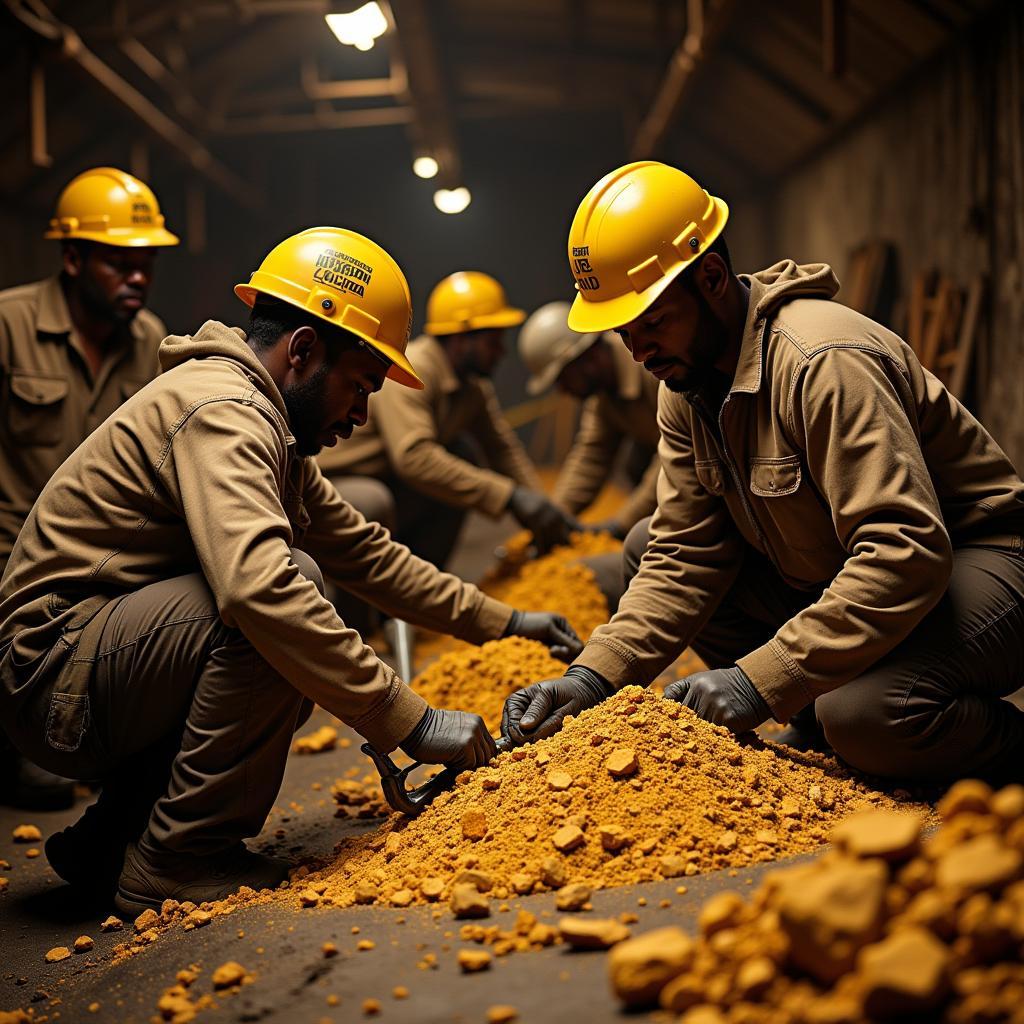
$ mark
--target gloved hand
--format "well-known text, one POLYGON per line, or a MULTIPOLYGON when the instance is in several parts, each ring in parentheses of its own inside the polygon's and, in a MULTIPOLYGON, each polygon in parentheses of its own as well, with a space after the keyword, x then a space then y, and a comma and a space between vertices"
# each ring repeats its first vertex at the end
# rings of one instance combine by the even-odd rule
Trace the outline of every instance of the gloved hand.
POLYGON ((629 530, 615 519, 609 519, 594 523, 581 524, 581 529, 586 532, 594 534, 608 533, 618 540, 624 540, 629 530))
POLYGON ((578 521, 557 507, 546 495, 517 485, 509 502, 508 509, 523 527, 531 531, 537 551, 542 555, 557 544, 567 543, 571 532, 580 528, 578 521))
POLYGON ((497 753, 496 745, 480 715, 428 707, 418 724, 400 745, 401 750, 416 761, 431 764, 444 764, 460 771, 473 769, 488 763, 497 753))
POLYGON ((668 685, 663 693, 666 698, 677 701, 690 708, 701 718, 712 723, 725 726, 735 733, 749 732, 772 716, 771 710, 742 669, 734 668, 698 672, 668 685))
POLYGON ((548 647, 553 656, 570 663, 582 650, 583 645, 575 631, 565 617, 545 612, 528 612, 515 610, 502 636, 519 636, 539 641, 548 647))
POLYGON ((595 672, 582 666, 571 666, 564 677, 542 681, 515 692, 508 697, 503 708, 501 733, 515 745, 543 739, 559 731, 565 718, 594 706, 614 694, 614 688, 595 672))

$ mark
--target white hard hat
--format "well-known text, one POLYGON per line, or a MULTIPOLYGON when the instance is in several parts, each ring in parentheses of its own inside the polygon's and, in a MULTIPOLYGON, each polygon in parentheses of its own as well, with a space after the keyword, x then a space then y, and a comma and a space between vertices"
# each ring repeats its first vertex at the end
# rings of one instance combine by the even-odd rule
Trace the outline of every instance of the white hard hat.
POLYGON ((527 391, 531 394, 537 394, 550 388, 565 367, 593 345, 601 337, 600 333, 579 334, 568 327, 567 320, 570 306, 568 302, 555 301, 538 308, 525 322, 518 336, 518 346, 521 359, 531 375, 527 383, 527 391))

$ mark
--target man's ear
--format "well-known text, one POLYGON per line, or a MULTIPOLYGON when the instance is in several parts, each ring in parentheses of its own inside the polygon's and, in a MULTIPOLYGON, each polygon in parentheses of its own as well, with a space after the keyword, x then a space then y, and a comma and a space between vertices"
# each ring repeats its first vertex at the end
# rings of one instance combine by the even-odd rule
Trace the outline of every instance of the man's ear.
POLYGON ((726 293, 730 276, 729 270, 720 256, 715 252, 708 252, 700 261, 695 273, 696 284, 706 299, 711 300, 721 299, 726 293))
POLYGON ((62 245, 62 257, 64 273, 70 278, 76 278, 80 276, 83 268, 84 260, 82 252, 76 245, 66 243, 62 245))
POLYGON ((305 372, 315 359, 317 350, 321 343, 316 329, 309 325, 302 325, 293 331, 287 343, 287 355, 289 368, 300 373, 305 372))

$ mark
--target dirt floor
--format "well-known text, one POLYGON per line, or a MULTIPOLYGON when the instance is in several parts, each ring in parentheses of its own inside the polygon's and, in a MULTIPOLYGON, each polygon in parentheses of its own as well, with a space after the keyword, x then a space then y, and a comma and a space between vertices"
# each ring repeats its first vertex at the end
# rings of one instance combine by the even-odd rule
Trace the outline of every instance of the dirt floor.
MULTIPOLYGON (((85 806, 85 801, 66 813, 26 813, 0 807, 0 856, 12 865, 0 871, 11 883, 0 899, 0 941, 4 953, 0 976, 0 1011, 31 1007, 37 1020, 132 1022, 161 1020, 156 1004, 181 969, 197 964, 201 973, 192 991, 210 992, 210 973, 225 961, 239 961, 255 980, 198 1012, 198 1020, 306 1022, 316 1024, 364 1019, 363 1000, 379 1000, 382 1021, 486 1022, 489 1008, 499 1005, 516 1007, 522 1022, 623 1020, 608 990, 603 953, 572 953, 562 946, 496 958, 490 971, 462 975, 457 964, 460 925, 445 908, 437 922, 428 907, 394 910, 375 908, 293 910, 277 906, 250 906, 190 933, 175 928, 126 962, 111 962, 111 951, 131 933, 101 933, 99 924, 114 908, 77 898, 50 870, 44 856, 27 857, 27 845, 12 843, 11 830, 20 823, 34 823, 45 836, 73 821, 85 806), (95 948, 53 965, 43 958, 53 946, 71 946, 80 934, 92 937, 95 948), (334 941, 339 955, 325 959, 321 946, 334 941), (373 939, 373 950, 357 951, 358 940, 373 939), (395 986, 405 986, 409 998, 394 998, 395 986), (423 964, 428 953, 436 957, 435 968, 423 964)), ((336 820, 329 786, 355 764, 370 770, 353 733, 351 745, 320 754, 290 757, 281 795, 255 848, 300 860, 328 855, 336 844, 376 823, 336 820)), ((686 879, 686 894, 677 894, 677 881, 659 882, 594 893, 592 915, 638 914, 632 933, 671 923, 689 927, 707 896, 726 888, 744 888, 776 865, 686 879)), ((510 523, 472 519, 454 570, 473 579, 492 561, 494 547, 514 530, 510 523)), ((509 927, 521 907, 552 924, 560 918, 552 893, 506 901, 509 909, 485 922, 509 927)), ((319 709, 303 733, 334 720, 319 709)))

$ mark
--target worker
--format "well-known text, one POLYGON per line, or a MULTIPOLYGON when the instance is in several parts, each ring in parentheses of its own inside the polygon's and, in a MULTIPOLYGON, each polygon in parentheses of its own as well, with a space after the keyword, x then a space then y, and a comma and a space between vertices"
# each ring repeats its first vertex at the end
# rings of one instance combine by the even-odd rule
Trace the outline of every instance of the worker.
POLYGON ((479 271, 456 272, 438 283, 428 298, 425 334, 411 342, 408 355, 424 380, 424 390, 390 389, 379 397, 369 422, 349 444, 321 457, 321 467, 344 496, 369 517, 386 523, 417 554, 443 568, 454 547, 466 512, 473 508, 495 519, 508 511, 531 532, 541 552, 566 540, 578 524, 544 495, 542 485, 526 453, 502 413, 490 379, 503 355, 505 330, 522 322, 526 314, 510 306, 500 282, 479 271), (473 443, 489 465, 485 469, 471 461, 473 443))
MULTIPOLYGON (((116 168, 98 167, 77 175, 62 192, 44 238, 61 242, 62 269, 56 276, 0 292, 0 380, 4 410, 0 418, 0 576, 20 530, 43 486, 69 454, 128 397, 158 373, 157 348, 166 333, 163 323, 145 307, 158 248, 178 245, 178 238, 165 228, 157 198, 144 182, 116 168)), ((0 756, 0 799, 16 806, 40 809, 72 806, 74 795, 70 780, 56 778, 20 756, 6 744, 0 756)))
POLYGON ((383 387, 422 386, 405 353, 412 307, 400 267, 376 243, 347 229, 311 228, 280 243, 236 293, 252 310, 246 332, 209 320, 192 336, 169 336, 160 347, 161 374, 93 431, 47 483, 21 530, 0 589, 0 719, 23 753, 55 773, 103 780, 100 798, 75 825, 49 838, 45 852, 63 879, 98 891, 117 885, 116 906, 131 915, 169 898, 197 903, 222 897, 240 886, 274 887, 286 876, 286 863, 249 851, 242 840, 260 832, 280 786, 293 731, 317 702, 385 753, 398 747, 415 760, 470 769, 490 759, 496 746, 478 715, 432 708, 381 661, 323 597, 322 572, 365 599, 431 629, 479 642, 511 634, 537 639, 568 660, 581 646, 566 621, 550 614, 519 612, 417 558, 341 500, 310 457, 365 422, 370 395, 383 387))
POLYGON ((901 780, 944 780, 957 775, 1019 780, 1024 772, 1024 713, 1005 698, 1024 682, 1024 483, 989 433, 893 332, 832 300, 839 286, 829 266, 784 261, 751 276, 734 274, 724 234, 729 209, 680 170, 650 160, 624 166, 601 179, 585 197, 571 226, 568 257, 579 288, 568 323, 577 331, 616 330, 635 360, 660 380, 661 473, 657 512, 627 538, 626 562, 633 578, 615 616, 595 633, 565 677, 536 684, 507 702, 503 730, 521 739, 545 734, 627 683, 648 683, 690 643, 709 668, 669 685, 665 692, 707 720, 744 734, 771 718, 788 724, 787 737, 827 745, 855 769, 901 780))
MULTIPOLYGON (((657 454, 657 380, 642 370, 612 333, 595 332, 579 334, 568 327, 569 303, 556 301, 542 306, 527 319, 518 337, 519 354, 530 375, 526 391, 536 396, 553 387, 583 402, 579 426, 552 493, 552 501, 574 516, 589 508, 612 474, 620 455, 625 455, 625 471, 633 489, 616 515, 585 527, 590 530, 607 531, 621 541, 636 522, 652 514, 657 504, 656 488, 660 465, 657 454)), ((586 559, 613 609, 621 596, 623 577, 619 555, 598 555, 586 559)))

